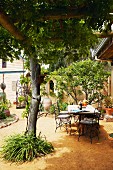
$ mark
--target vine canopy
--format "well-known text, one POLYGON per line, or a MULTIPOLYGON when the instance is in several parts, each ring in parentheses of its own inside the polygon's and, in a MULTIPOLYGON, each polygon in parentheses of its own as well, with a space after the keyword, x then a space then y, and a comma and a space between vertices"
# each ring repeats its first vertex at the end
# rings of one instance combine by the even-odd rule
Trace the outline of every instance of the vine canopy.
POLYGON ((29 50, 33 53, 38 54, 38 58, 40 62, 49 63, 53 61, 56 62, 59 56, 65 56, 71 52, 72 54, 74 53, 73 57, 76 58, 79 56, 86 55, 87 57, 89 48, 94 45, 97 39, 95 35, 93 34, 93 30, 101 30, 104 22, 108 23, 112 23, 112 16, 108 15, 112 11, 113 3, 111 0, 105 1, 107 0, 56 0, 58 1, 52 0, 0 0, 0 22, 2 26, 4 26, 0 28, 1 35, 0 36, 0 42, 1 58, 4 57, 4 58, 8 57, 13 59, 14 55, 18 58, 21 50, 24 49, 27 56, 30 56, 29 50), (15 27, 18 30, 13 30, 12 35, 2 28, 5 27, 11 33, 10 25, 15 27), (2 20, 5 21, 7 20, 10 24, 9 25, 3 24, 2 20), (19 50, 13 50, 17 48, 19 50), (6 37, 5 39, 2 37, 6 37), (8 19, 4 18, 7 17, 8 19))

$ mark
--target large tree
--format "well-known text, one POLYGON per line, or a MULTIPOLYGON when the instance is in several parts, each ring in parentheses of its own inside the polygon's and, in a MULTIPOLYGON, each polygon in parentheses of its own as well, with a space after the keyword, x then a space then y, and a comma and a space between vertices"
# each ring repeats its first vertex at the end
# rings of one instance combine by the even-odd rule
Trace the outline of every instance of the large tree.
POLYGON ((13 60, 15 56, 17 59, 23 49, 26 57, 28 57, 30 64, 32 84, 32 97, 30 113, 29 115, 28 132, 36 134, 36 123, 38 110, 40 99, 40 63, 51 63, 53 60, 54 64, 60 56, 61 57, 71 56, 74 60, 78 57, 88 55, 88 51, 91 46, 94 45, 95 39, 92 29, 94 30, 101 29, 104 22, 111 24, 111 19, 109 14, 113 5, 113 1, 109 0, 106 3, 106 0, 77 0, 38 0, 0 0, 0 25, 1 23, 0 32, 0 44, 1 58, 5 59, 9 59, 13 60))
POLYGON ((93 102, 100 104, 98 103, 104 98, 104 94, 103 91, 105 88, 105 82, 107 82, 109 75, 110 77, 110 72, 106 69, 105 64, 100 62, 100 61, 85 60, 83 61, 78 62, 73 62, 71 65, 66 68, 61 68, 56 71, 52 72, 50 76, 50 79, 52 79, 56 80, 56 88, 59 93, 57 94, 63 94, 65 91, 65 94, 70 96, 77 105, 80 98, 80 94, 81 96, 84 92, 84 98, 88 100, 89 104, 90 104, 93 102))

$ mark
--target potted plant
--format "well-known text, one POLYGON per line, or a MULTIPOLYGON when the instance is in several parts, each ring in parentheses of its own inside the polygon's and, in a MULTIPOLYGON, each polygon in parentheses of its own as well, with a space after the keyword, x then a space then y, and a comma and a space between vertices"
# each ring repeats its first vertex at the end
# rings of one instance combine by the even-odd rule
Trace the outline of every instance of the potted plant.
POLYGON ((16 108, 19 108, 17 109, 21 108, 25 108, 26 103, 25 105, 26 100, 25 102, 25 96, 19 96, 18 99, 16 108))
POLYGON ((10 112, 8 103, 6 102, 0 102, 0 112, 2 116, 3 114, 5 119, 5 116, 10 116, 10 112))
POLYGON ((113 113, 113 98, 110 96, 106 96, 104 99, 104 104, 106 112, 108 115, 112 115, 113 113))
POLYGON ((88 102, 85 98, 82 103, 83 106, 87 106, 88 104, 88 102))

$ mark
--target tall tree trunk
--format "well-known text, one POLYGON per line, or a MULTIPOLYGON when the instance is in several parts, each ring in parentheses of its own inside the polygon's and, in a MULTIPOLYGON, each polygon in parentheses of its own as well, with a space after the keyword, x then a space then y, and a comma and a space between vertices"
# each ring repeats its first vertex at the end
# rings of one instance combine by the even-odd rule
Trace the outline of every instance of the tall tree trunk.
POLYGON ((40 98, 41 100, 40 93, 40 66, 35 59, 36 58, 30 58, 30 64, 31 74, 32 90, 32 96, 30 109, 28 121, 28 132, 29 134, 32 133, 36 136, 36 131, 37 117, 39 110, 40 98))

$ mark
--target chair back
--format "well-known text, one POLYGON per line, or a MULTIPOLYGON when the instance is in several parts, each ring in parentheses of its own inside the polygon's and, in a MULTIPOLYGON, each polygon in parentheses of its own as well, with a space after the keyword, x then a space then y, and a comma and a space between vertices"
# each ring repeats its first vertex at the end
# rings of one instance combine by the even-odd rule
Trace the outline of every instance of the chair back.
POLYGON ((100 117, 100 113, 96 108, 94 112, 94 117, 95 119, 98 123, 99 124, 100 117))
POLYGON ((97 109, 95 109, 92 113, 92 114, 83 115, 82 118, 82 123, 85 123, 83 124, 87 123, 88 124, 89 122, 90 126, 92 124, 93 126, 94 123, 99 124, 100 116, 100 111, 99 113, 97 109))

